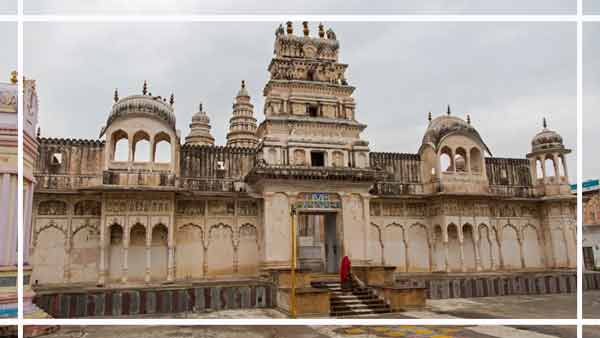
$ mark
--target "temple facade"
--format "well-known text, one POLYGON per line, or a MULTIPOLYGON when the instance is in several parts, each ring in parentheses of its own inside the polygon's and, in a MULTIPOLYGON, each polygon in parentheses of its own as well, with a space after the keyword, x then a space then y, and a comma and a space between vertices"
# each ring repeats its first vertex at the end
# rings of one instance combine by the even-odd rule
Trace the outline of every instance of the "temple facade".
POLYGON ((523 149, 524 158, 495 158, 469 116, 460 117, 449 109, 435 117, 430 114, 422 141, 415 140, 415 153, 384 153, 371 151, 371 143, 362 137, 365 115, 357 111, 350 79, 345 76, 348 65, 339 61, 340 43, 334 31, 320 26, 313 37, 306 22, 298 35, 291 23, 276 28, 273 58, 267 67, 270 77, 264 88, 263 120, 257 125, 250 93, 244 81, 235 97, 226 146, 215 145, 208 114, 201 105, 191 121, 189 134, 183 140, 175 125, 175 99, 151 95, 145 83, 141 95, 115 96, 99 139, 36 138, 37 152, 30 246, 33 285, 51 287, 71 284, 96 286, 145 285, 198 281, 261 278, 270 272, 290 268, 294 238, 299 269, 320 274, 336 273, 342 256, 348 255, 356 268, 392 268, 396 274, 467 273, 574 269, 576 265, 576 199, 570 192, 566 156, 570 153, 559 134, 544 125, 537 133, 532 129, 531 149, 523 149), (296 223, 296 235, 292 236, 292 218, 296 223))
POLYGON ((12 73, 10 83, 0 83, 0 216, 0 237, 2 241, 0 248, 0 317, 17 317, 17 292, 16 288, 17 278, 17 207, 18 195, 17 156, 17 95, 18 89, 16 72, 12 73))

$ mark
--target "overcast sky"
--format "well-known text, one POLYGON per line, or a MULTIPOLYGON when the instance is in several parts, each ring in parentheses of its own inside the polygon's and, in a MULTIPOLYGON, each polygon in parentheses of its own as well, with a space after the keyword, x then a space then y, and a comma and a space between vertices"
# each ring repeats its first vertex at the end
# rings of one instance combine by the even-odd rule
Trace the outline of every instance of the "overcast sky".
POLYGON ((600 14, 600 0, 583 0, 583 6, 585 15, 586 14, 600 14))
POLYGON ((584 50, 583 61, 584 65, 584 96, 583 139, 584 143, 583 150, 583 173, 584 179, 600 178, 600 158, 598 151, 598 133, 600 129, 600 97, 600 46, 598 42, 600 38, 600 23, 586 23, 584 26, 584 42, 583 46, 584 50))
POLYGON ((9 82, 10 78, 10 74, 12 71, 17 69, 17 26, 15 23, 5 22, 0 22, 0 32, 2 32, 3 40, 2 44, 6 47, 0 48, 0 82, 9 82))
POLYGON ((16 14, 17 10, 17 0, 1 0, 0 3, 0 14, 16 14))
POLYGON ((557 14, 574 13, 576 9, 576 0, 423 0, 373 0, 369 1, 361 0, 324 0, 316 1, 294 0, 200 0, 163 0, 25 0, 25 9, 27 13, 52 13, 75 14, 84 12, 89 14, 164 13, 264 13, 312 13, 361 14, 370 13, 374 14, 403 13, 450 13, 505 14, 509 13, 548 14, 557 14))
MULTIPOLYGON (((432 110, 434 117, 445 112, 447 103, 451 105, 453 113, 463 117, 468 113, 495 156, 524 158, 530 147, 531 138, 542 129, 542 117, 548 117, 549 126, 562 134, 568 147, 574 150, 569 161, 573 180, 576 173, 576 26, 571 23, 347 23, 331 23, 341 43, 341 61, 350 65, 347 75, 350 84, 356 86, 357 120, 369 124, 364 137, 370 141, 372 150, 417 153, 427 123, 427 112, 432 110)), ((148 80, 151 93, 166 96, 175 91, 177 126, 187 136, 191 116, 201 100, 212 121, 212 132, 218 144, 224 144, 233 100, 242 79, 246 80, 259 121, 263 119, 262 90, 267 80, 267 67, 272 56, 275 29, 279 23, 261 23, 109 24, 55 23, 25 23, 25 57, 26 75, 37 79, 40 98, 42 136, 96 138, 110 111, 114 88, 118 87, 121 97, 141 92, 143 80, 148 80)), ((312 23, 312 33, 316 32, 316 23, 312 23)))

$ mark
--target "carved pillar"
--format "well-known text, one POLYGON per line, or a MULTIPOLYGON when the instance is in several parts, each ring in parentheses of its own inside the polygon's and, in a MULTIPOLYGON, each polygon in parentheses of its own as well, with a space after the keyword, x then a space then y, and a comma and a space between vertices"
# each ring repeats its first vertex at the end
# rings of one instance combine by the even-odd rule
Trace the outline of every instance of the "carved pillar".
POLYGON ((526 265, 525 264, 524 250, 523 243, 523 235, 522 231, 518 234, 519 238, 518 236, 519 249, 521 266, 522 269, 525 269, 526 265))
POLYGON ((67 229, 68 233, 67 231, 66 237, 67 235, 65 246, 65 263, 63 273, 63 279, 65 283, 70 283, 71 279, 70 267, 71 259, 72 239, 70 235, 70 229, 67 229))
POLYGON ((446 238, 443 243, 444 249, 444 269, 446 272, 450 272, 449 265, 448 241, 446 238))
POLYGON ((558 164, 558 158, 557 154, 553 154, 553 164, 554 168, 555 176, 557 179, 557 184, 558 182, 558 178, 560 178, 560 172, 558 164))
POLYGON ((146 244, 145 248, 146 258, 146 263, 145 274, 144 279, 147 284, 151 281, 151 251, 152 233, 152 229, 149 229, 149 232, 147 229, 146 234, 146 244))
POLYGON ((129 227, 127 227, 127 229, 124 233, 123 249, 122 250, 123 254, 122 273, 121 279, 123 283, 127 283, 128 277, 128 259, 129 237, 129 227))
POLYGON ((564 155, 561 155, 563 168, 564 174, 564 176, 566 179, 567 184, 569 182, 568 179, 569 175, 568 174, 568 169, 567 162, 564 157, 564 155))
POLYGON ((461 238, 459 238, 459 254, 461 270, 462 272, 466 272, 466 269, 464 255, 464 240, 461 238))
MULTIPOLYGON (((409 272, 410 261, 409 256, 409 252, 408 243, 405 239, 403 242, 404 242, 405 260, 405 272, 409 272)), ((404 233, 403 236, 404 238, 404 233)))
POLYGON ((175 234, 176 228, 175 219, 175 215, 176 203, 175 196, 172 196, 171 202, 172 208, 170 218, 170 225, 168 228, 168 259, 167 263, 168 267, 167 274, 167 281, 171 282, 175 280, 176 272, 175 253, 176 247, 175 234))
POLYGON ((106 221, 105 210, 105 200, 103 197, 101 207, 100 232, 100 238, 99 245, 100 257, 98 277, 98 285, 105 285, 108 273, 107 272, 109 268, 109 261, 107 256, 108 254, 107 245, 110 241, 110 233, 107 241, 107 237, 106 221))
POLYGON ((480 240, 479 236, 474 236, 474 241, 473 243, 474 247, 475 259, 476 271, 480 271, 483 270, 481 263, 480 250, 480 240))

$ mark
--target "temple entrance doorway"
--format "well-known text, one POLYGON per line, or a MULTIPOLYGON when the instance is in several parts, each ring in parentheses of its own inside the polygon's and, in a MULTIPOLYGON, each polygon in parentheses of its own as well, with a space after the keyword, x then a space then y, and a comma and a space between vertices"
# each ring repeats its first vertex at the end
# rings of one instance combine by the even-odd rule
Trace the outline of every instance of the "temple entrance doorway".
POLYGON ((316 272, 333 273, 337 273, 339 269, 341 249, 337 228, 337 212, 300 212, 298 218, 298 256, 300 269, 304 269, 316 272))

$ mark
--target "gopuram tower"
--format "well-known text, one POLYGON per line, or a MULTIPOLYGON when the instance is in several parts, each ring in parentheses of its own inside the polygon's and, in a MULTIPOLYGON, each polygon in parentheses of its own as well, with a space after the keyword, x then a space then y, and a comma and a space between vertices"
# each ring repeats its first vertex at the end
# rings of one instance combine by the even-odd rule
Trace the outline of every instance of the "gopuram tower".
POLYGON ((339 62, 338 56, 340 45, 333 30, 327 30, 320 24, 317 36, 310 36, 308 23, 304 21, 302 35, 295 35, 292 24, 288 21, 286 29, 281 24, 275 34, 274 55, 268 67, 270 78, 263 91, 265 98, 264 110, 265 118, 258 128, 257 164, 245 179, 264 198, 265 253, 264 268, 284 269, 289 267, 291 250, 288 244, 293 236, 304 239, 299 240, 297 263, 302 269, 335 273, 342 256, 349 255, 355 265, 368 264, 367 251, 364 240, 365 226, 368 222, 369 190, 380 172, 370 168, 368 142, 359 138, 366 125, 356 121, 353 93, 355 88, 349 85, 345 77, 347 65, 339 62), (298 230, 294 235, 289 229, 290 220, 297 216, 298 230))

